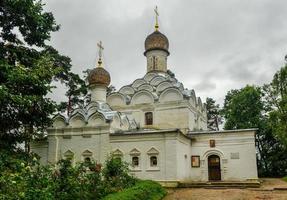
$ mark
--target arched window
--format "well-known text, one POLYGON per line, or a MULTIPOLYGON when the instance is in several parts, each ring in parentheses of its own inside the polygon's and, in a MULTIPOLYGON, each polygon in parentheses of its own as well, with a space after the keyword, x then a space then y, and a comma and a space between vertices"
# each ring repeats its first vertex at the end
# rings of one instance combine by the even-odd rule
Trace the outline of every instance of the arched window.
POLYGON ((134 167, 138 167, 139 165, 139 157, 137 156, 133 156, 132 159, 132 166, 134 167))
POLYGON ((153 123, 153 113, 151 112, 146 112, 145 115, 145 124, 148 125, 152 125, 153 123))
POLYGON ((152 167, 156 167, 157 165, 157 156, 151 156, 150 159, 150 166, 152 167))

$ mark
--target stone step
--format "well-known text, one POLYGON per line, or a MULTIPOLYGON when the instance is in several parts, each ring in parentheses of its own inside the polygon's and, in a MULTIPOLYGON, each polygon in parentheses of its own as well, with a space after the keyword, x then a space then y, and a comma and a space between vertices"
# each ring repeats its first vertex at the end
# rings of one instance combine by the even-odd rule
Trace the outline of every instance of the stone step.
POLYGON ((212 188, 216 189, 231 188, 258 188, 260 187, 260 183, 258 182, 180 182, 178 185, 178 187, 185 188, 212 188))

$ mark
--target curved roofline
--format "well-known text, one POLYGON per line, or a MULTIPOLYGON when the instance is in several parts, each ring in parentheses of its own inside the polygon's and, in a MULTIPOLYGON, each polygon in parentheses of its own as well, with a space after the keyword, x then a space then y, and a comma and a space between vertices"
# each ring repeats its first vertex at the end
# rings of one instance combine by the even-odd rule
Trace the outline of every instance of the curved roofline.
POLYGON ((154 103, 156 99, 156 98, 153 94, 153 93, 147 90, 143 89, 144 90, 140 90, 135 93, 131 98, 130 102, 132 103, 132 102, 134 98, 137 94, 146 92, 147 93, 151 95, 153 99, 154 103))
POLYGON ((86 124, 87 121, 85 117, 81 112, 77 111, 70 116, 69 117, 68 121, 70 125, 70 123, 71 119, 78 115, 82 117, 83 120, 86 124))
POLYGON ((180 94, 182 98, 184 98, 182 93, 181 90, 178 90, 180 89, 174 86, 166 88, 164 90, 160 92, 159 98, 159 102, 161 97, 162 97, 163 94, 164 96, 164 92, 165 93, 169 90, 175 90, 180 94))

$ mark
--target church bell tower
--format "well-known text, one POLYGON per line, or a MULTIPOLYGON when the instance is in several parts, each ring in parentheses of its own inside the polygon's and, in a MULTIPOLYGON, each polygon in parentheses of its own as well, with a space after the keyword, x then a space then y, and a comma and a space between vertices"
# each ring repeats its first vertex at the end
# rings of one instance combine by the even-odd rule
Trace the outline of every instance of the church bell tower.
POLYGON ((156 22, 155 25, 155 30, 152 34, 148 35, 145 41, 145 50, 144 55, 146 56, 147 60, 147 72, 155 71, 156 72, 166 72, 167 70, 167 57, 169 56, 169 52, 168 50, 169 46, 169 42, 167 37, 159 31, 158 16, 157 6, 155 9, 156 22))

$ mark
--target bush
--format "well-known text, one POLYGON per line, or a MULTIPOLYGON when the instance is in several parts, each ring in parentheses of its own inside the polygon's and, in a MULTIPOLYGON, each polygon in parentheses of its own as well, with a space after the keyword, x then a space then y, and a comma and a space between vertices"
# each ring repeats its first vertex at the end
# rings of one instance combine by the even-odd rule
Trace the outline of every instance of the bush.
POLYGON ((15 199, 32 200, 34 199, 45 200, 88 199, 100 199, 111 193, 119 191, 132 186, 136 183, 136 179, 128 174, 128 168, 127 164, 118 161, 114 158, 110 157, 106 162, 106 166, 101 170, 101 165, 93 162, 82 162, 73 167, 69 160, 61 160, 55 165, 41 166, 34 155, 28 155, 5 151, 0 151, 0 199, 15 199))
POLYGON ((287 176, 283 177, 283 179, 286 183, 287 181, 287 176))
POLYGON ((121 192, 115 193, 107 196, 102 200, 159 200, 163 198, 166 194, 166 192, 164 188, 158 183, 157 183, 153 181, 147 180, 145 181, 137 181, 136 185, 130 188, 125 189, 121 192))

